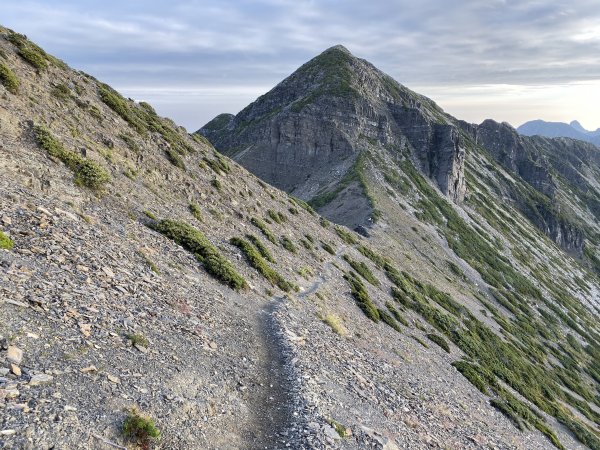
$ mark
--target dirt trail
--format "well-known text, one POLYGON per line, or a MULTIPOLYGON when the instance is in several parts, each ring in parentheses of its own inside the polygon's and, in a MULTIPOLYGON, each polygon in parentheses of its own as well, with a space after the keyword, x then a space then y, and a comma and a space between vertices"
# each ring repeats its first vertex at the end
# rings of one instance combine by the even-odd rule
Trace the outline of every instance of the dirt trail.
MULTIPOLYGON (((299 437, 303 427, 302 414, 298 411, 300 402, 297 398, 295 380, 297 376, 294 372, 290 361, 292 357, 281 328, 275 316, 277 309, 286 301, 285 297, 273 296, 269 302, 256 315, 257 328, 260 332, 261 346, 259 353, 261 358, 259 381, 252 403, 253 415, 253 429, 248 431, 247 450, 308 449, 299 437)), ((297 298, 305 298, 317 292, 323 284, 327 282, 333 268, 332 262, 325 264, 325 271, 319 274, 310 286, 302 292, 297 294, 297 298)), ((336 254, 336 259, 340 259, 346 247, 340 247, 336 254)))

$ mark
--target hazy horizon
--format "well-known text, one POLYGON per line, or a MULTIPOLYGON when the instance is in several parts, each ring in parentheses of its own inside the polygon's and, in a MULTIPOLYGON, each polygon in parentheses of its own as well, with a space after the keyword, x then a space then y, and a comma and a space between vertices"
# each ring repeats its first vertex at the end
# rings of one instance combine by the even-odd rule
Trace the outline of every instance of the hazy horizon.
POLYGON ((560 2, 493 0, 486 2, 425 0, 416 5, 404 0, 387 0, 372 6, 352 0, 342 9, 332 0, 172 1, 167 8, 162 2, 133 0, 129 2, 56 0, 51 6, 37 1, 4 1, 2 25, 24 34, 73 67, 93 75, 132 98, 151 102, 157 110, 193 132, 221 112, 235 113, 277 84, 302 64, 332 45, 342 44, 358 57, 364 58, 412 90, 431 98, 453 116, 476 124, 488 118, 517 125, 536 119, 567 123, 576 119, 590 131, 600 127, 597 106, 600 102, 600 60, 594 56, 600 42, 600 12, 591 0, 574 0, 567 5, 560 2))

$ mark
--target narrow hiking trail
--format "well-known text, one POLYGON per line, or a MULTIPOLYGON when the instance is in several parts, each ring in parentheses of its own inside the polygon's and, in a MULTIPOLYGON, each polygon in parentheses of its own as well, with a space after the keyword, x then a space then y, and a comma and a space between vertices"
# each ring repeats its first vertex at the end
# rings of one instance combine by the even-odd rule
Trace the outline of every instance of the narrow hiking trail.
MULTIPOLYGON (((256 328, 260 335, 260 348, 256 349, 260 355, 259 374, 259 384, 252 398, 252 429, 248 431, 247 450, 311 449, 303 441, 306 425, 302 412, 303 405, 299 393, 298 380, 300 376, 295 370, 292 363, 293 353, 287 341, 285 330, 275 315, 287 299, 283 296, 272 296, 269 302, 262 306, 255 317, 256 328)), ((333 263, 329 262, 325 264, 325 270, 317 276, 311 284, 301 292, 296 294, 296 298, 303 299, 317 292, 329 279, 333 270, 333 263)), ((344 245, 335 253, 336 260, 340 260, 345 250, 344 245)))

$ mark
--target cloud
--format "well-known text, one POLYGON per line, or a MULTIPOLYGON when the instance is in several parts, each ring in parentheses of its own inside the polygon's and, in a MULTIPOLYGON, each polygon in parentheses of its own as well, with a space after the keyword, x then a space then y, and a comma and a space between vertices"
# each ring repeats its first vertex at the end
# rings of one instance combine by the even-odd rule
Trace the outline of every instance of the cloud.
MULTIPOLYGON (((595 0, 488 0, 483 2, 468 0, 382 0, 378 2, 323 0, 172 0, 168 3, 156 0, 87 0, 56 0, 52 2, 4 0, 3 5, 3 24, 28 35, 49 51, 75 67, 86 71, 111 84, 146 98, 161 90, 159 112, 170 111, 187 127, 194 129, 218 113, 228 109, 233 112, 242 108, 260 88, 274 85, 304 62, 329 46, 341 43, 358 56, 366 58, 407 86, 436 86, 438 92, 448 89, 454 91, 452 106, 472 97, 468 88, 495 85, 499 89, 482 91, 481 95, 498 96, 504 86, 557 86, 600 79, 600 59, 596 57, 600 36, 600 11, 595 0), (222 105, 212 101, 191 110, 189 99, 207 100, 194 93, 229 88, 220 98, 222 105), (187 98, 173 91, 173 87, 190 90, 187 98)), ((514 111, 524 107, 523 100, 514 95, 514 111)), ((546 111, 527 107, 527 111, 541 118, 546 111)), ((485 111, 481 105, 478 115, 494 117, 494 109, 485 111)), ((557 95, 558 91, 549 89, 546 95, 557 95)), ((445 95, 437 99, 444 106, 445 95)))

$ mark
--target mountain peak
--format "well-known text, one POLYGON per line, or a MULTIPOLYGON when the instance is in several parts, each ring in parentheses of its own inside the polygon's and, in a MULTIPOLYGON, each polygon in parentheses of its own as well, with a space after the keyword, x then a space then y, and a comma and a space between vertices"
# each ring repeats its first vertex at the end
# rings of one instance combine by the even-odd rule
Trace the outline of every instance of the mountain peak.
POLYGON ((580 132, 586 133, 589 131, 582 126, 578 120, 574 120, 569 123, 570 126, 580 132))
POLYGON ((337 44, 327 49, 323 52, 321 53, 341 52, 350 55, 352 55, 352 53, 344 46, 340 44, 337 44))

